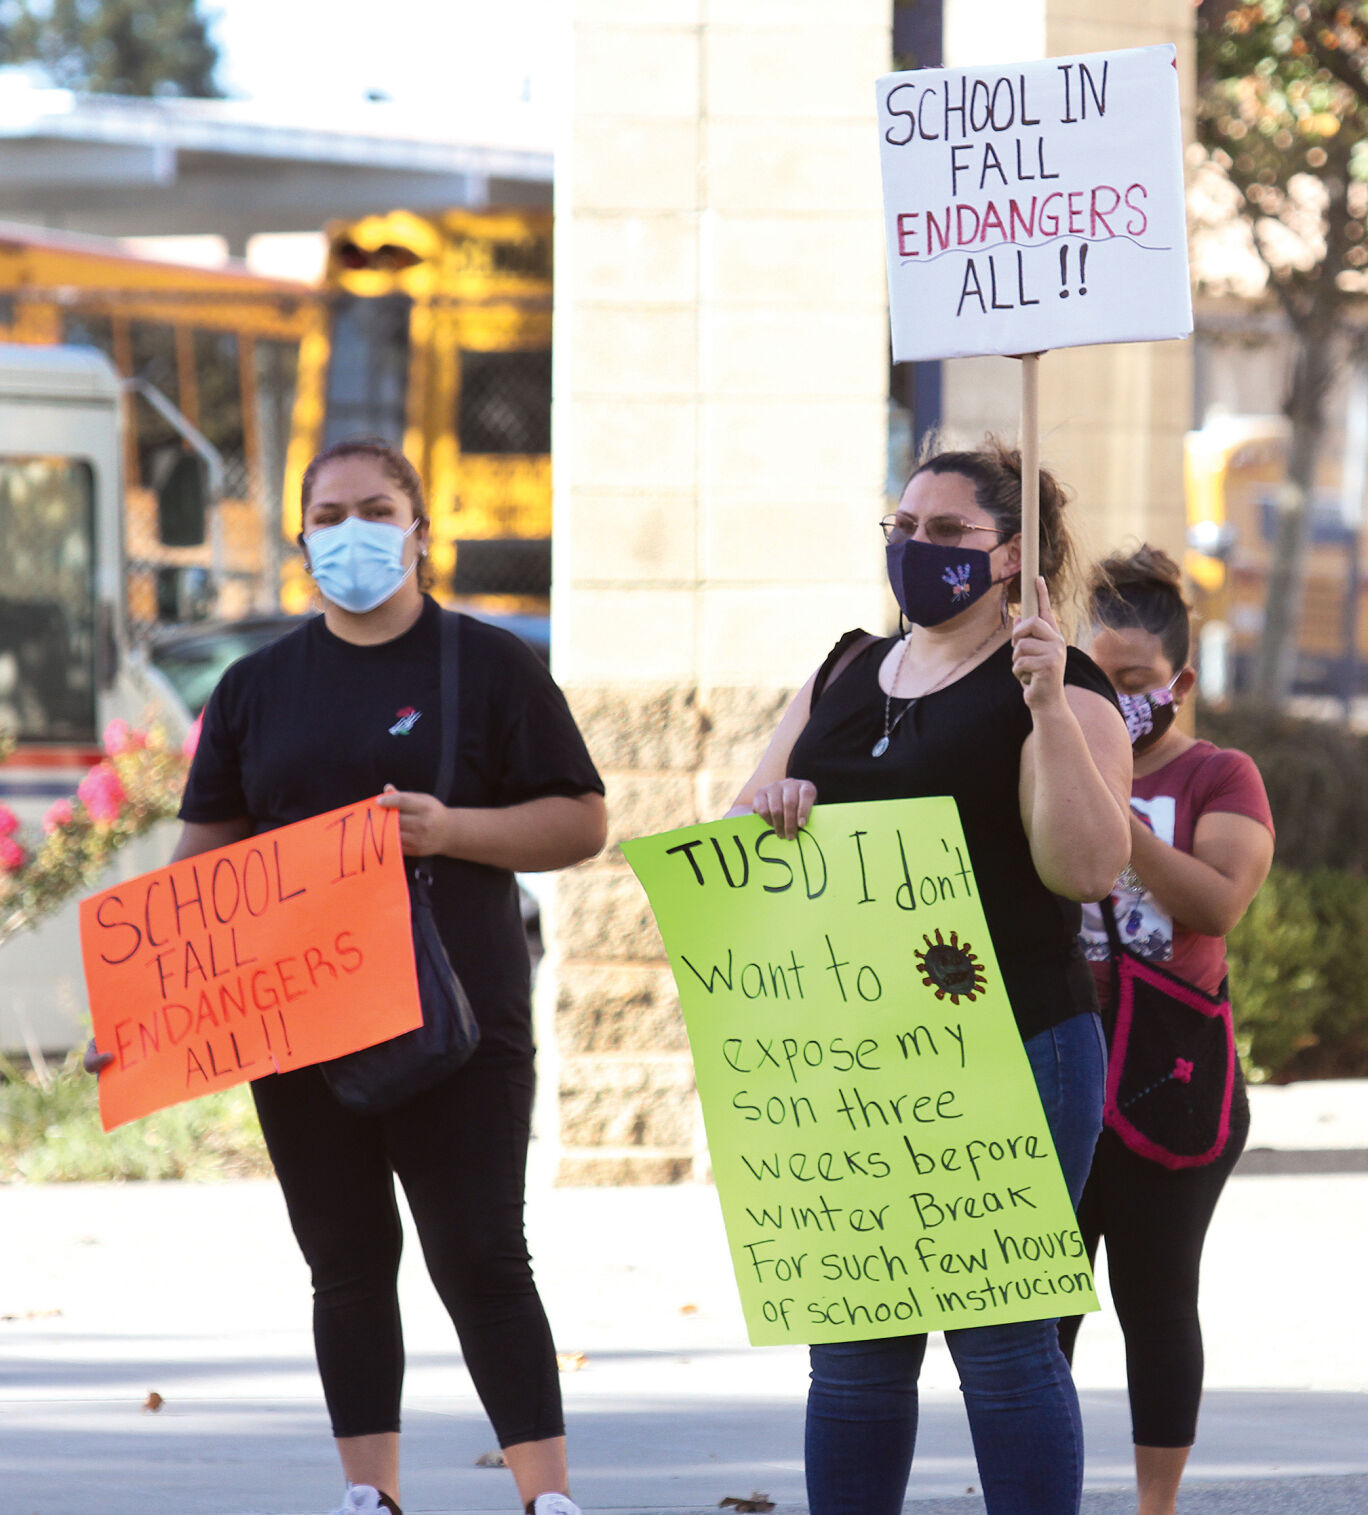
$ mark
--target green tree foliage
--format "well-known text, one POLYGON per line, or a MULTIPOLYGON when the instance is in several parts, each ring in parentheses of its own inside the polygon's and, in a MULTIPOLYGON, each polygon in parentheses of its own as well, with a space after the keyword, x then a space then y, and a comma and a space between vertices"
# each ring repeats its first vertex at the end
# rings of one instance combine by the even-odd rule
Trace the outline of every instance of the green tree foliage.
POLYGON ((1323 869, 1306 875, 1277 865, 1228 940, 1233 1009, 1240 1050, 1252 1075, 1280 1083, 1309 1078, 1368 1076, 1368 1018, 1364 1011, 1364 985, 1368 980, 1368 880, 1342 872, 1323 869))
POLYGON ((172 95, 216 98, 221 92, 213 80, 219 58, 196 0, 0 0, 0 64, 37 63, 56 86, 82 91, 135 96, 172 95))
POLYGON ((1265 707, 1238 704, 1224 711, 1200 710, 1199 734, 1221 746, 1243 749, 1255 760, 1265 781, 1277 834, 1274 866, 1267 881, 1227 940, 1236 1031, 1250 1073, 1279 1082, 1306 1078, 1368 1076, 1368 808, 1362 800, 1368 789, 1368 737, 1337 725, 1294 718, 1265 707))
POLYGON ((1198 134, 1212 170, 1224 176, 1268 273, 1268 287, 1289 322, 1297 345, 1284 406, 1293 428, 1259 664, 1258 692, 1265 700, 1284 701, 1290 689, 1310 527, 1310 498, 1323 431, 1325 399, 1337 375, 1345 308, 1363 299, 1368 199, 1368 4, 1327 0, 1201 0, 1198 10, 1198 134))
MULTIPOLYGON (((1368 742, 1368 736, 1331 723, 1296 718, 1269 708, 1240 702, 1220 711, 1203 706, 1198 717, 1199 734, 1219 746, 1237 748, 1253 758, 1265 783, 1277 833, 1275 862, 1300 874, 1332 869, 1368 878, 1368 742)), ((1359 997, 1368 1003, 1368 992, 1359 997)))

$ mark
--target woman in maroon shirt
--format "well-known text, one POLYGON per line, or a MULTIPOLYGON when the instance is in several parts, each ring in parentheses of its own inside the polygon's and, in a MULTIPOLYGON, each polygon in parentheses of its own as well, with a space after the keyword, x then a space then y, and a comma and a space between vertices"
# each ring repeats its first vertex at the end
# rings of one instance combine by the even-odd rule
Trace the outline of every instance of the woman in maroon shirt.
MULTIPOLYGON (((1132 858, 1110 895, 1120 944, 1208 994, 1218 993, 1226 978, 1225 936, 1239 920, 1268 873, 1273 851, 1273 825, 1262 781, 1250 757, 1189 736, 1172 723, 1174 710, 1191 694, 1197 677, 1188 662, 1190 629, 1178 565, 1160 550, 1147 546, 1128 556, 1113 556, 1097 567, 1090 585, 1091 655, 1121 696, 1149 696, 1133 729, 1135 757, 1131 807, 1132 858)), ((1205 1165, 1170 1169, 1129 1149, 1110 1127, 1102 1131, 1078 1216, 1091 1257, 1105 1235, 1112 1295, 1125 1336, 1140 1515, 1171 1515, 1195 1431, 1202 1384, 1203 1356, 1197 1305, 1200 1254, 1217 1199, 1243 1148, 1248 1128, 1248 1107, 1237 1067, 1229 1136, 1217 1159, 1205 1165)), ((1082 939, 1106 1018, 1112 988, 1111 953, 1101 910, 1085 906, 1082 939)), ((1081 1318, 1061 1321, 1061 1341, 1070 1357, 1081 1318)))

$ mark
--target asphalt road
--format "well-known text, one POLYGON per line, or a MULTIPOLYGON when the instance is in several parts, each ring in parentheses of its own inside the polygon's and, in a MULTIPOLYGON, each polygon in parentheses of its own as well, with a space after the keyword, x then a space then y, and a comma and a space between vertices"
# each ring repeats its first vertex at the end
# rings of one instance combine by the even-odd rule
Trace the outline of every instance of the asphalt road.
MULTIPOLYGON (((308 1284, 273 1183, 0 1187, 0 1515, 321 1515, 341 1500, 309 1342, 308 1284), (142 1408, 151 1390, 165 1399, 156 1414, 142 1408)), ((801 1348, 748 1348, 711 1189, 558 1190, 533 1182, 528 1220, 540 1280, 561 1352, 575 1494, 588 1511, 704 1512, 726 1497, 766 1492, 783 1512, 804 1509, 801 1448, 806 1366, 801 1348)), ((1361 1515, 1368 1510, 1368 1315, 1360 1285, 1368 1239, 1368 1171, 1346 1160, 1335 1167, 1315 1153, 1368 1151, 1368 1084, 1307 1097, 1258 1090, 1254 1145, 1303 1156, 1291 1171, 1237 1173, 1218 1212, 1205 1259, 1203 1309, 1208 1365, 1202 1424, 1181 1506, 1185 1515, 1361 1515)), ((475 1465, 494 1446, 445 1318, 411 1247, 402 1279, 409 1356, 405 1515, 517 1509, 508 1473, 475 1465)), ((1120 1331, 1107 1311, 1084 1324, 1076 1359, 1088 1446, 1086 1515, 1132 1515, 1129 1433, 1120 1331)), ((908 1504, 912 1515, 975 1515, 983 1506, 953 1369, 940 1338, 933 1338, 923 1379, 923 1422, 908 1504)))

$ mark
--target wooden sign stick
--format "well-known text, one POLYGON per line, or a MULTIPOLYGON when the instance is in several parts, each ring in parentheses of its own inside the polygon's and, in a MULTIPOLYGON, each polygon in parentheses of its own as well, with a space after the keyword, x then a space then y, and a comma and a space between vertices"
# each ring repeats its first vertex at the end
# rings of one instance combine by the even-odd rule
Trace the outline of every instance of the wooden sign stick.
POLYGON ((1021 528, 1022 550, 1021 585, 1021 605, 1023 617, 1028 618, 1037 614, 1038 606, 1036 581, 1039 573, 1039 433, 1038 374, 1040 353, 1032 353, 1021 357, 1021 413, 1019 442, 1022 466, 1022 505, 1021 528))

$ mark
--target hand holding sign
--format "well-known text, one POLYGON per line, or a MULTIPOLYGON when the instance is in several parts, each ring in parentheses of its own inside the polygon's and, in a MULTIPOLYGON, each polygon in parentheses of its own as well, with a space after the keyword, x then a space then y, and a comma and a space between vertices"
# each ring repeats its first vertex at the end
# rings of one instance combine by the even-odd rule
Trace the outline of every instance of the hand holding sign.
POLYGON ((408 895, 395 814, 370 800, 195 856, 110 888, 82 902, 80 909, 83 956, 99 1059, 109 1057, 100 1079, 101 1114, 105 1129, 205 1093, 268 1074, 327 1060, 411 1030, 423 1021, 415 977, 408 895))
POLYGON ((623 851, 645 887, 666 941, 687 1025, 715 1175, 751 1340, 755 1343, 841 1341, 1053 1316, 1097 1307, 1090 1272, 1034 1080, 1001 983, 953 799, 936 798, 819 806, 793 841, 783 841, 758 816, 745 816, 624 843, 623 851))
POLYGON ((1042 576, 1036 580, 1035 588, 1039 604, 1036 615, 1023 614, 1014 627, 1012 634, 1013 657, 1012 672, 1023 683, 1025 703, 1034 711, 1048 702, 1063 698, 1067 645, 1053 613, 1046 581, 1042 576))

